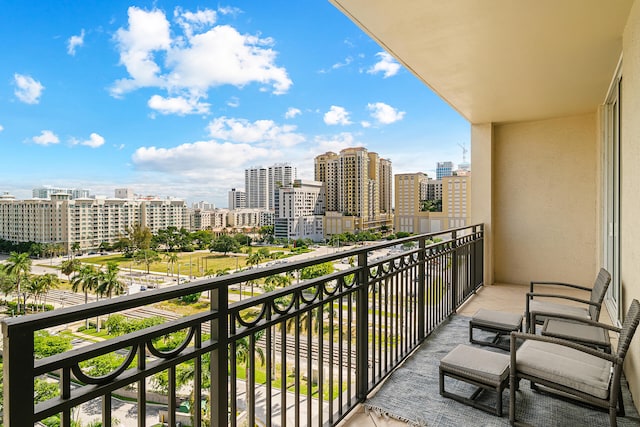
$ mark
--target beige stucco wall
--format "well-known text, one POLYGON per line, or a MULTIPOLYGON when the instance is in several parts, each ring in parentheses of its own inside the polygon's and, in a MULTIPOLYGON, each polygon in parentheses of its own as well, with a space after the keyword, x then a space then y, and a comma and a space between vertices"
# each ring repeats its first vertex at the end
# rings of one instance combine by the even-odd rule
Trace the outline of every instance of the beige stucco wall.
POLYGON ((493 227, 493 157, 494 153, 493 126, 490 122, 483 124, 472 124, 471 129, 471 164, 474 165, 472 175, 473 185, 471 191, 471 224, 483 223, 485 228, 484 239, 484 285, 490 285, 494 284, 493 251, 493 239, 492 235, 493 227))
MULTIPOLYGON (((640 222, 638 218, 640 214, 640 61, 640 2, 636 1, 629 16, 623 38, 622 107, 621 156, 621 230, 620 234, 621 252, 622 308, 625 313, 632 299, 640 299, 640 222)), ((626 360, 625 371, 636 406, 640 409, 640 330, 633 341, 626 360)))
POLYGON ((499 283, 525 284, 532 280, 554 280, 592 285, 597 270, 598 194, 599 179, 597 172, 599 157, 596 112, 591 114, 531 122, 494 125, 493 192, 493 241, 495 281, 499 283))

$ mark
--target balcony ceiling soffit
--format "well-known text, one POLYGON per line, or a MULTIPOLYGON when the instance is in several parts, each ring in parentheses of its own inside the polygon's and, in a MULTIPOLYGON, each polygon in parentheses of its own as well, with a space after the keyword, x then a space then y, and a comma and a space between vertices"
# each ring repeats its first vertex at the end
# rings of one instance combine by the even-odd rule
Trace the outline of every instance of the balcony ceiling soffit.
POLYGON ((622 50, 622 34, 633 0, 488 0, 329 0, 427 85, 472 123, 524 121, 592 112, 602 103, 622 50))

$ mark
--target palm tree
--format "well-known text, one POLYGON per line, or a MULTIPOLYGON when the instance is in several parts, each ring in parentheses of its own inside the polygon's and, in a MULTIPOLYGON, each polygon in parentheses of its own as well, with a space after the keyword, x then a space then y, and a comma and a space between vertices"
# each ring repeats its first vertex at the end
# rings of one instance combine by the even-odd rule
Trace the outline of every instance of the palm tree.
POLYGON ((35 289, 39 292, 38 295, 40 297, 44 297, 44 302, 42 302, 42 311, 45 311, 46 300, 46 296, 48 292, 59 287, 60 281, 57 275, 52 273, 48 273, 38 277, 33 281, 37 284, 35 289))
POLYGON ((81 247, 79 242, 74 242, 71 246, 71 257, 72 259, 76 256, 75 255, 80 248, 81 247))
MULTIPOLYGON (((191 360, 191 361, 180 364, 176 372, 176 384, 178 388, 193 382, 196 373, 195 366, 195 360, 191 360)), ((201 367, 200 371, 201 375, 201 384, 202 388, 210 388, 210 353, 206 353, 202 355, 201 363, 201 367)), ((195 389, 192 386, 189 401, 191 404, 190 409, 192 420, 193 420, 195 414, 195 410, 200 410, 204 422, 207 415, 206 410, 206 406, 202 407, 201 402, 195 403, 195 389)))
POLYGON ((0 290, 5 296, 5 297, 9 295, 14 289, 15 284, 12 277, 7 273, 4 264, 0 264, 0 290))
POLYGON ((125 286, 124 282, 119 279, 119 268, 117 263, 113 261, 109 261, 106 266, 107 270, 99 274, 100 278, 97 292, 102 295, 107 295, 110 299, 113 293, 117 295, 124 293, 125 286))
POLYGON ((285 287, 291 284, 292 278, 288 276, 284 275, 276 274, 277 275, 272 275, 265 278, 265 285, 269 285, 271 288, 271 285, 274 289, 278 287, 285 287))
MULTIPOLYGON (((85 304, 89 303, 88 302, 88 291, 94 289, 96 284, 97 272, 93 266, 89 265, 83 265, 78 271, 74 277, 72 283, 72 291, 76 292, 81 289, 85 295, 85 304)), ((89 320, 87 317, 86 322, 86 328, 89 329, 89 320)))
POLYGON ((75 259, 70 259, 63 261, 61 264, 61 272, 66 275, 68 276, 68 280, 70 283, 71 279, 70 276, 75 272, 77 272, 81 265, 80 261, 75 259))
POLYGON ((262 252, 258 251, 258 252, 253 253, 247 257, 246 264, 252 266, 256 266, 262 262, 265 258, 264 254, 262 252))
POLYGON ((171 265, 171 275, 173 275, 173 265, 178 263, 179 259, 178 255, 175 253, 168 253, 165 255, 165 259, 167 262, 167 272, 169 269, 169 265, 171 265))
POLYGON ((28 278, 31 270, 32 261, 31 260, 28 253, 11 252, 5 267, 5 271, 10 275, 14 276, 18 296, 17 311, 19 313, 21 312, 20 307, 21 281, 28 278))
MULTIPOLYGON (((250 341, 250 336, 246 336, 235 341, 236 346, 235 357, 235 362, 245 366, 246 377, 245 381, 247 405, 249 402, 249 395, 248 366, 251 354, 250 341)), ((264 365, 265 357, 263 349, 257 345, 254 345, 254 350, 260 362, 261 366, 264 365)), ((255 344, 265 334, 265 330, 260 330, 254 334, 255 344)))

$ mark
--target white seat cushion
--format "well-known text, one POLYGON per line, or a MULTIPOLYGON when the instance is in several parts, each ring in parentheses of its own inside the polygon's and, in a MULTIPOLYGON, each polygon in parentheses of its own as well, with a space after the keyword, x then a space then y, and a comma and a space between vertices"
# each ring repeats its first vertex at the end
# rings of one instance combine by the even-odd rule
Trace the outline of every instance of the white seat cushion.
POLYGON ((609 386, 612 363, 603 359, 560 345, 532 340, 527 340, 516 352, 516 363, 517 371, 574 389, 578 390, 601 399, 607 399, 609 395, 609 386))

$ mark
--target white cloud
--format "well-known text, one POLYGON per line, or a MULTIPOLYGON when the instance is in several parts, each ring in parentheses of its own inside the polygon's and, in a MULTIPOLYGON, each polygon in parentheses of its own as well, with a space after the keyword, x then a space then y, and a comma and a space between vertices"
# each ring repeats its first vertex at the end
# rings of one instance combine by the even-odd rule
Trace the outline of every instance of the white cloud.
POLYGON ((270 120, 258 120, 252 123, 244 119, 240 119, 221 117, 211 121, 208 127, 209 133, 213 138, 242 143, 257 143, 270 146, 275 148, 288 147, 292 147, 304 141, 304 136, 295 132, 297 126, 291 125, 284 125, 280 126, 270 120))
POLYGON ((35 104, 39 103, 41 94, 45 87, 38 81, 29 76, 16 73, 14 75, 14 82, 17 87, 14 92, 17 98, 21 101, 28 104, 35 104))
POLYGON ((87 146, 93 148, 97 148, 101 146, 105 143, 105 138, 100 135, 96 133, 91 133, 89 139, 81 141, 76 139, 71 139, 71 145, 80 145, 87 146))
POLYGON ((196 98, 187 99, 181 96, 165 98, 159 95, 153 95, 148 102, 148 106, 152 109, 164 114, 175 114, 179 115, 194 114, 204 114, 209 112, 210 104, 198 102, 196 98))
POLYGON ((32 141, 39 145, 43 145, 58 144, 60 141, 56 134, 49 130, 43 130, 40 135, 32 137, 32 141))
POLYGON ((382 72, 384 78, 387 78, 396 75, 400 69, 400 64, 395 61, 391 55, 385 52, 380 52, 375 55, 381 59, 377 63, 372 66, 367 72, 371 74, 376 74, 382 72))
POLYGON ((79 47, 83 46, 85 33, 84 29, 82 29, 80 35, 76 35, 72 36, 68 39, 67 46, 67 53, 70 55, 74 56, 76 52, 76 48, 79 47))
POLYGON ((136 7, 129 7, 128 11, 129 21, 129 30, 121 28, 117 30, 115 37, 120 53, 120 63, 125 66, 131 78, 118 80, 114 85, 110 93, 115 96, 121 96, 125 93, 141 87, 156 86, 163 86, 163 80, 160 75, 161 70, 154 60, 154 51, 168 51, 171 47, 170 25, 162 11, 156 10, 148 12, 136 7))
POLYGON ((353 123, 349 119, 349 114, 344 107, 336 106, 331 106, 329 111, 324 114, 324 120, 325 124, 330 125, 347 125, 353 123))
MULTIPOLYGON (((292 83, 285 68, 275 65, 276 53, 272 48, 274 43, 272 39, 240 33, 230 25, 217 25, 218 13, 209 9, 193 12, 176 9, 173 19, 176 25, 172 26, 164 12, 157 9, 150 11, 130 6, 128 28, 120 28, 116 33, 115 38, 120 55, 120 63, 126 67, 128 77, 116 81, 111 88, 111 95, 121 97, 131 91, 144 87, 154 87, 166 90, 169 98, 185 98, 196 106, 201 98, 206 98, 207 91, 214 87, 225 85, 240 87, 253 83, 260 84, 263 91, 269 86, 274 94, 286 94, 292 83)), ((217 10, 222 15, 235 11, 217 10)), ((175 113, 184 114, 183 109, 178 108, 175 113)))
POLYGON ((402 120, 406 112, 398 111, 398 110, 382 102, 372 103, 367 105, 367 109, 371 112, 371 116, 376 119, 379 123, 384 124, 390 124, 402 120))
POLYGON ((233 108, 236 108, 240 106, 240 102, 239 98, 234 96, 235 97, 231 97, 227 102, 227 105, 233 108))
POLYGON ((361 125, 363 128, 367 128, 371 127, 371 123, 368 121, 361 121, 361 125))
POLYGON ((340 62, 333 65, 332 64, 332 69, 338 69, 348 65, 352 63, 353 62, 353 58, 350 56, 346 58, 345 58, 344 62, 340 62))
POLYGON ((291 107, 290 107, 285 114, 285 118, 287 119, 291 119, 301 114, 301 110, 297 108, 291 107))
POLYGON ((193 12, 187 11, 183 12, 179 7, 174 12, 176 22, 182 27, 184 32, 187 37, 191 37, 193 35, 193 31, 203 30, 208 26, 215 24, 217 20, 217 12, 209 9, 201 11, 193 12))
POLYGON ((214 141, 200 141, 193 143, 187 143, 171 148, 143 147, 137 149, 132 156, 132 160, 136 168, 143 170, 151 170, 159 172, 171 172, 185 175, 202 174, 210 177, 216 175, 211 172, 217 169, 239 168, 243 163, 252 161, 255 159, 267 156, 270 151, 266 148, 258 148, 250 144, 236 144, 228 142, 221 143, 214 141))
POLYGON ((0 126, 0 131, 1 133, 4 129, 4 128, 1 124, 0 126))

